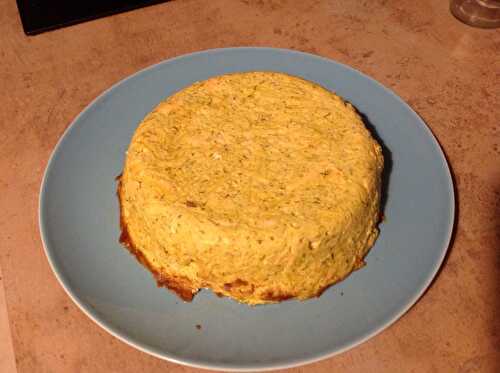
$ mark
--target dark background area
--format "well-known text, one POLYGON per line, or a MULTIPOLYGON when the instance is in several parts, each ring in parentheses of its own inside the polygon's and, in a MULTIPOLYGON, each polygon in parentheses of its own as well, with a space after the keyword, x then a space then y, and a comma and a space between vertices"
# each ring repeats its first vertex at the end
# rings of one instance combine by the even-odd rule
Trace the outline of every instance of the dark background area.
POLYGON ((134 9, 167 1, 169 0, 80 0, 73 1, 56 0, 17 0, 17 3, 25 33, 31 35, 93 19, 134 9))

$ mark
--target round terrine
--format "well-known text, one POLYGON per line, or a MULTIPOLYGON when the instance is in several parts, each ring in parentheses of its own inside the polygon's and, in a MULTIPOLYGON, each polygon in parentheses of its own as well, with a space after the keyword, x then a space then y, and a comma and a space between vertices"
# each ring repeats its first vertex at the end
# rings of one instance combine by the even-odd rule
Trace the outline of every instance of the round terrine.
POLYGON ((185 300, 190 300, 202 288, 209 288, 219 295, 227 296, 248 304, 274 303, 290 298, 305 299, 320 295, 327 287, 341 280, 363 265, 363 260, 378 235, 380 195, 383 160, 381 148, 371 135, 353 106, 337 95, 312 82, 296 77, 274 72, 246 72, 219 76, 195 83, 164 100, 140 123, 129 145, 123 172, 118 183, 122 235, 121 240, 154 275, 159 284, 170 288, 185 300))

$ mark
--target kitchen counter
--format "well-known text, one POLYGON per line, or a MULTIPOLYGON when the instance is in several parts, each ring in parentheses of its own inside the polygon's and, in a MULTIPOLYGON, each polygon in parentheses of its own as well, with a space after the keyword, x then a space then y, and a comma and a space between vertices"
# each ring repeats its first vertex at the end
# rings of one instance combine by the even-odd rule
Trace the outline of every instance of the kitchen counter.
POLYGON ((76 115, 94 98, 111 85, 142 68, 174 56, 205 49, 234 46, 268 46, 294 49, 321 55, 349 65, 373 77, 396 92, 420 114, 440 141, 453 171, 457 194, 457 212, 455 232, 445 263, 431 287, 411 310, 387 330, 352 350, 324 361, 288 371, 308 373, 333 372, 499 372, 500 365, 500 30, 475 29, 460 23, 448 12, 448 1, 373 0, 369 1, 294 1, 178 0, 30 37, 23 33, 15 2, 2 0, 0 16, 0 136, 0 268, 0 371, 42 372, 194 372, 198 370, 163 361, 131 348, 99 328, 72 303, 52 274, 43 251, 38 229, 38 191, 44 169, 57 140, 76 115))

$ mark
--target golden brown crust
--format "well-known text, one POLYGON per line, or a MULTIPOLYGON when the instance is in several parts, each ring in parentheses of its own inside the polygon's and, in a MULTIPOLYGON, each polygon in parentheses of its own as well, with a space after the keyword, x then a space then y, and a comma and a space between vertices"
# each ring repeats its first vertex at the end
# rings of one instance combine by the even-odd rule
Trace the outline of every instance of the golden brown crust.
POLYGON ((294 295, 288 294, 278 293, 274 293, 270 291, 270 292, 265 293, 262 297, 263 299, 274 302, 279 302, 290 299, 294 297, 294 295))
POLYGON ((224 289, 228 291, 232 289, 231 288, 235 287, 246 286, 248 285, 248 282, 244 280, 238 279, 230 283, 225 283, 224 285, 224 289))
POLYGON ((122 245, 128 249, 130 253, 134 255, 138 261, 152 273, 159 287, 166 287, 176 293, 183 301, 191 302, 196 292, 185 283, 190 281, 189 280, 178 277, 169 276, 156 270, 148 261, 141 251, 135 247, 129 234, 125 220, 122 214, 123 211, 121 197, 121 179, 122 175, 115 177, 118 182, 117 189, 117 194, 119 202, 120 216, 120 229, 121 231, 119 241, 122 245))

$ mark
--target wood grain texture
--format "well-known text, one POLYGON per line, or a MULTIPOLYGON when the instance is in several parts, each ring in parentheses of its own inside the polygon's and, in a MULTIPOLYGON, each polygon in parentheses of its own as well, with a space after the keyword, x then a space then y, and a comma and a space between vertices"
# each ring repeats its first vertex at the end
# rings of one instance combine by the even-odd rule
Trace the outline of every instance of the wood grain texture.
POLYGON ((9 373, 16 373, 16 368, 15 359, 8 317, 3 282, 3 277, 2 272, 0 267, 0 372, 9 373))
POLYGON ((38 189, 49 155, 59 137, 75 116, 95 97, 115 82, 140 69, 167 58, 202 49, 235 46, 268 46, 290 48, 315 53, 350 65, 370 75, 395 91, 423 117, 441 142, 453 169, 458 197, 458 212, 455 236, 444 266, 426 294, 402 319, 381 334, 351 351, 318 363, 289 370, 297 372, 492 372, 500 371, 500 54, 500 31, 473 29, 458 22, 449 14, 447 1, 373 0, 305 1, 283 0, 254 1, 220 0, 178 0, 31 37, 24 36, 14 1, 0 0, 0 104, 0 133, 1 137, 0 158, 0 260, 18 372, 193 372, 197 370, 162 361, 135 350, 107 334, 80 312, 59 286, 44 256, 37 226, 38 189))

